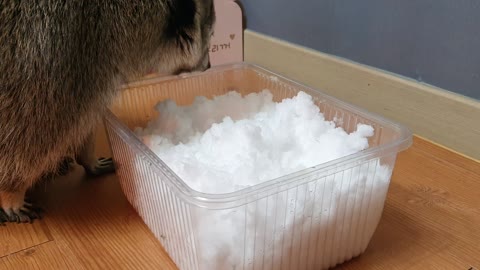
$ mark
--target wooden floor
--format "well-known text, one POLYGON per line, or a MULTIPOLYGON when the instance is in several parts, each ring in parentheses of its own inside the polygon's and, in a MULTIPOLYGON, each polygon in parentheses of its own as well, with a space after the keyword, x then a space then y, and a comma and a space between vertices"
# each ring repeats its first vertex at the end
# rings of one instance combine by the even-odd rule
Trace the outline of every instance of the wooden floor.
MULTIPOLYGON (((461 156, 416 137, 412 147, 399 155, 387 199, 383 216, 369 247, 363 255, 338 267, 342 269, 480 269, 480 163, 461 156)), ((82 169, 76 169, 71 175, 36 189, 35 196, 47 211, 45 218, 32 224, 10 224, 0 228, 0 269, 177 269, 172 262, 124 197, 114 175, 96 179, 84 179, 82 169)), ((106 143, 101 143, 99 153, 108 154, 106 143)))

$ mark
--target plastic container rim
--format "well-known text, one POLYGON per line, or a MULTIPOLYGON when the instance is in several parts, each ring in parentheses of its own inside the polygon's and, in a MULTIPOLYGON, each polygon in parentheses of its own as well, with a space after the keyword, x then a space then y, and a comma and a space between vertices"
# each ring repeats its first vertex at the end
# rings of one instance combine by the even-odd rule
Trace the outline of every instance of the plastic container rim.
POLYGON ((223 207, 218 204, 232 204, 239 205, 247 203, 249 197, 253 197, 292 183, 300 180, 302 176, 329 171, 335 174, 336 168, 345 166, 352 167, 358 162, 363 162, 387 154, 395 154, 409 148, 412 143, 412 132, 406 127, 398 123, 393 122, 381 116, 340 100, 311 87, 280 75, 254 64, 243 62, 213 67, 206 71, 170 76, 153 77, 134 81, 123 84, 119 89, 128 89, 168 81, 181 80, 198 76, 208 73, 223 72, 227 70, 242 68, 248 68, 263 74, 276 77, 283 82, 295 87, 300 87, 320 95, 322 99, 327 100, 379 124, 393 128, 399 131, 399 138, 386 144, 372 147, 359 152, 286 175, 266 181, 262 183, 232 192, 216 194, 204 193, 191 188, 175 173, 147 146, 109 109, 106 114, 105 121, 116 129, 119 136, 130 141, 136 149, 148 159, 156 173, 163 174, 168 173, 168 182, 178 191, 177 195, 181 196, 184 200, 197 206, 212 209, 229 208, 233 206, 223 207))

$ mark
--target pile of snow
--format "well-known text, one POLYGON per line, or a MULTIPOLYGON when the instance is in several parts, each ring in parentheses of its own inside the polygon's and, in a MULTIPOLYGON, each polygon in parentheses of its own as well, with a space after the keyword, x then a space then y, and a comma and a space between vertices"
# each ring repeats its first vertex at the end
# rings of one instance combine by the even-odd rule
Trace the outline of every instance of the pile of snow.
POLYGON ((226 193, 231 192, 348 155, 355 153, 368 147, 368 138, 374 134, 371 126, 359 124, 355 132, 348 134, 340 127, 336 127, 334 121, 327 121, 314 103, 311 96, 303 92, 292 98, 276 103, 272 101, 272 95, 267 89, 259 93, 253 93, 244 97, 233 91, 210 100, 199 96, 191 106, 180 107, 170 100, 159 103, 156 107, 160 117, 149 122, 145 129, 137 128, 136 133, 161 159, 191 187, 198 191, 208 193, 226 193))
MULTIPOLYGON (((368 148, 368 139, 375 133, 370 125, 358 124, 355 132, 348 133, 324 117, 310 95, 300 92, 294 97, 275 103, 269 90, 243 96, 234 91, 209 99, 198 96, 191 106, 178 106, 174 101, 168 100, 158 103, 156 107, 159 117, 149 122, 145 128, 137 128, 135 132, 189 187, 201 192, 215 194, 232 192, 361 151, 368 148)), ((192 224, 196 231, 191 233, 197 238, 195 250, 198 254, 200 269, 241 269, 245 266, 260 263, 279 267, 279 258, 285 259, 285 252, 292 250, 316 254, 298 263, 312 264, 335 258, 340 261, 342 256, 334 252, 344 252, 347 248, 361 249, 374 231, 381 213, 391 173, 390 169, 373 160, 367 163, 307 184, 234 209, 220 210, 195 209, 192 224), (308 244, 302 243, 299 238, 309 239, 308 244), (326 251, 328 256, 316 256, 326 251), (364 233, 357 242, 358 233, 364 233), (300 219, 298 212, 303 211, 300 219)), ((189 236, 175 234, 176 230, 167 226, 161 231, 170 233, 170 241, 180 241, 189 236)))

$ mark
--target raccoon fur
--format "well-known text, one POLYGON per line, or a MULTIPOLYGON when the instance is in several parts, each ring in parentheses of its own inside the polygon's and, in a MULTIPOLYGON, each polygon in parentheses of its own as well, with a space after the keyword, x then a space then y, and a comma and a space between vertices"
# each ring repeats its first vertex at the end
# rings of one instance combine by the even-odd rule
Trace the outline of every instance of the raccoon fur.
POLYGON ((35 207, 25 200, 25 192, 46 175, 59 170, 59 164, 65 163, 66 157, 74 157, 77 163, 83 166, 88 174, 97 175, 113 172, 112 159, 97 159, 94 155, 94 129, 116 94, 117 86, 129 80, 140 77, 151 71, 167 74, 176 74, 180 72, 202 71, 210 67, 208 50, 215 20, 213 0, 139 0, 135 1, 117 0, 48 0, 30 1, 0 0, 0 224, 7 222, 27 222, 39 217, 35 207))

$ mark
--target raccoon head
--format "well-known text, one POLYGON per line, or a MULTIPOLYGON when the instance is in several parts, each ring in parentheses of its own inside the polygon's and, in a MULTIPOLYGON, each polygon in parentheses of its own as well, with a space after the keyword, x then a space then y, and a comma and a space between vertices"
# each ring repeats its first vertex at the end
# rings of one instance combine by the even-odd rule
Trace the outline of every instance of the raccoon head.
POLYGON ((210 67, 209 51, 210 41, 213 34, 215 19, 214 0, 171 0, 168 5, 166 31, 166 42, 164 50, 168 54, 162 54, 162 66, 160 72, 174 74, 178 74, 183 72, 200 71, 204 71, 210 67))

